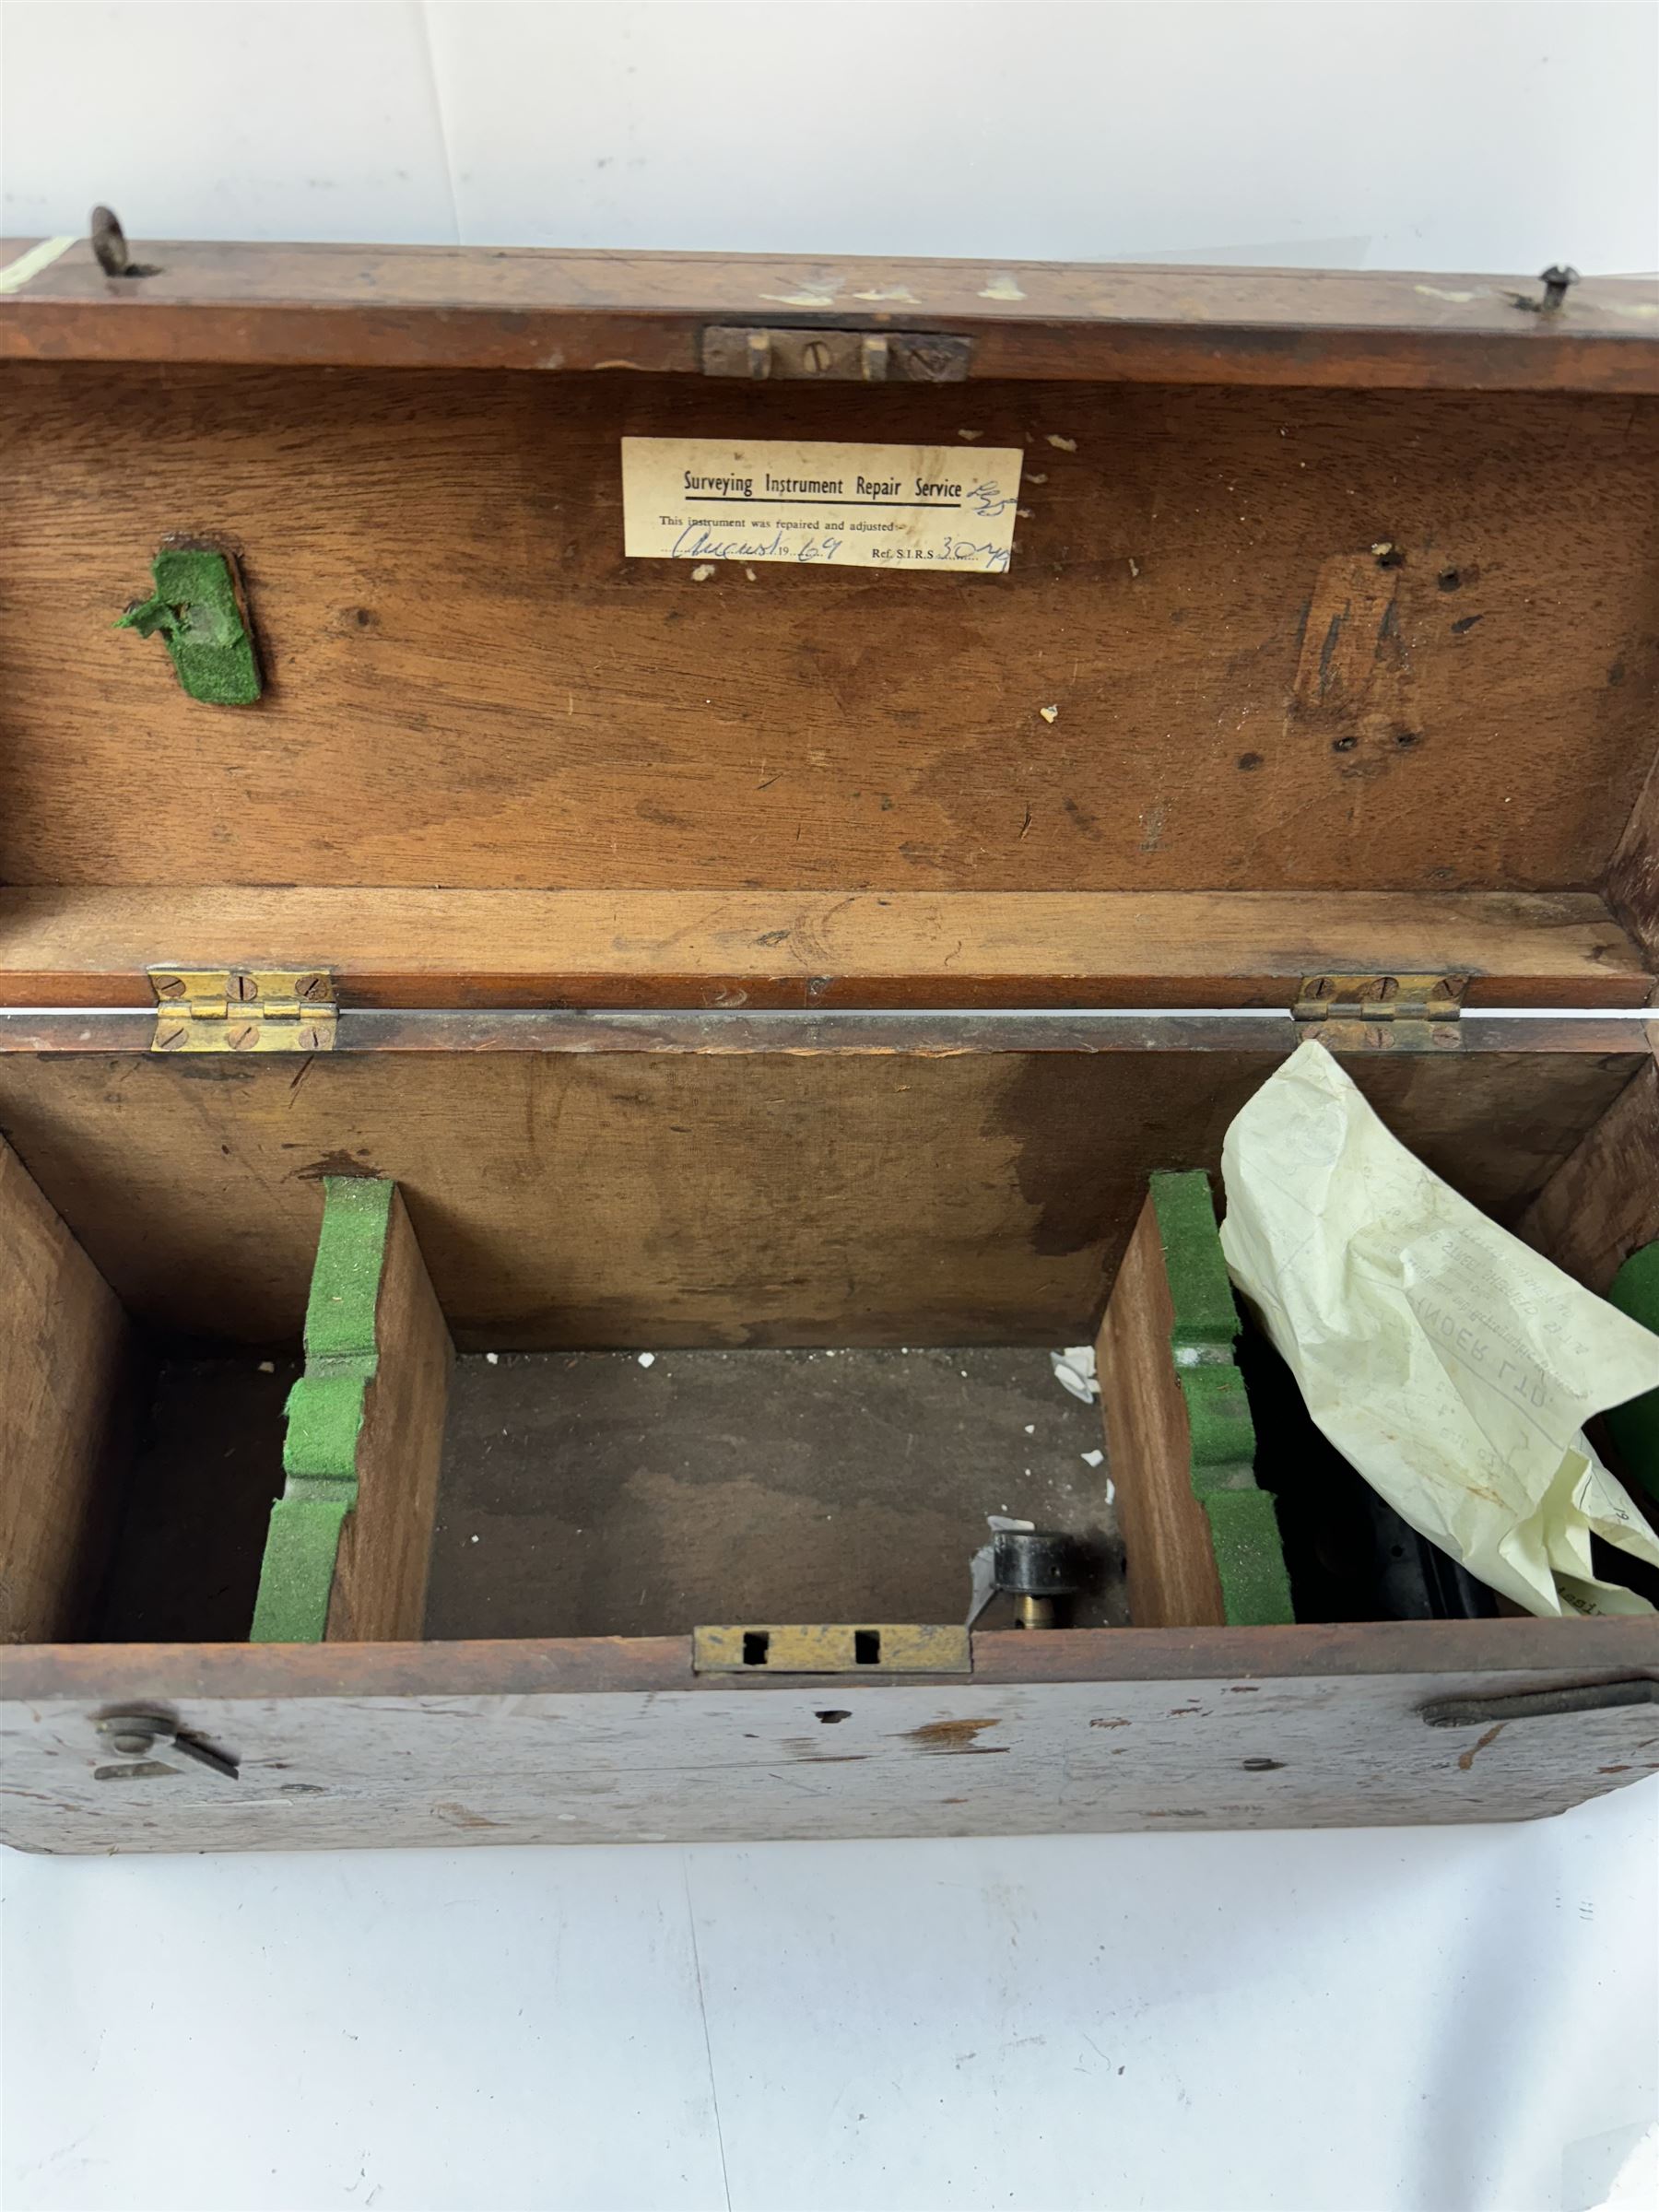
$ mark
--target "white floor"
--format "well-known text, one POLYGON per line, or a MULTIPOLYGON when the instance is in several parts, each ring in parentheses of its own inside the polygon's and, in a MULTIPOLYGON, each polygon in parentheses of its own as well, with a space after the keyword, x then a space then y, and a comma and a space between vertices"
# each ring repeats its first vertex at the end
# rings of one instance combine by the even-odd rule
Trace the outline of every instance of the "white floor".
POLYGON ((670 2208, 1148 2207, 1227 2212, 1260 2207, 1581 2212, 1606 2202, 1652 2205, 1659 2096, 1659 1780, 1627 1789, 1555 1821, 1502 1828, 1324 1834, 87 1860, 3 1858, 5 2212, 283 2212, 670 2208))

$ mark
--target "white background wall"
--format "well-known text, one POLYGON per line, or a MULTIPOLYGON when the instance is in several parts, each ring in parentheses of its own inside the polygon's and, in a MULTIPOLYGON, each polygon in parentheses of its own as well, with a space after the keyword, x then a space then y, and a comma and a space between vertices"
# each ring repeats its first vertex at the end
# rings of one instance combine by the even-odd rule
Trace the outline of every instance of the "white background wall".
POLYGON ((237 5, 75 5, 39 0, 4 7, 4 222, 12 235, 83 231, 90 205, 109 199, 134 237, 202 236, 1075 258, 1141 257, 1533 272, 1557 258, 1598 274, 1659 269, 1659 11, 1648 4, 1418 4, 1418 0, 1111 6, 1047 4, 562 5, 336 0, 237 5))
MULTIPOLYGON (((4 2203, 9 2212, 600 2207, 1053 2207, 1559 2212, 1653 2198, 1630 2159, 1657 2110, 1659 1783, 1544 1825, 1377 1834, 109 1861, 3 1860, 4 2203)), ((0 8, 0 227, 16 235, 80 231, 92 201, 110 199, 134 234, 1217 260, 1531 272, 1561 256, 1594 273, 1659 268, 1659 12, 1646 5, 829 6, 11 5, 0 8)))

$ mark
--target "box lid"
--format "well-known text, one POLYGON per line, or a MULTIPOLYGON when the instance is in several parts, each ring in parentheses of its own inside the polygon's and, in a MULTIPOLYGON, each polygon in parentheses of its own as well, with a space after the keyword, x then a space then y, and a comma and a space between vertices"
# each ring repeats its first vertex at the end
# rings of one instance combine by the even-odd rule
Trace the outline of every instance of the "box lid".
POLYGON ((147 275, 105 276, 87 242, 0 249, 0 394, 11 527, 0 554, 0 648, 8 672, 0 813, 0 994, 12 1005, 132 1003, 134 979, 159 961, 327 961, 369 1004, 1288 1004, 1309 972, 1408 967, 1468 974, 1472 1003, 1639 1005, 1653 970, 1659 663, 1659 287, 1586 281, 1550 306, 1537 279, 153 242, 122 248, 147 275), (771 558, 760 537, 704 536, 684 559, 629 551, 622 441, 654 439, 668 468, 710 451, 900 471, 926 453, 936 480, 1015 456, 1019 480, 1006 563, 968 571, 771 558), (254 705, 188 697, 162 641, 112 627, 177 539, 222 548, 238 576, 264 680, 254 705))

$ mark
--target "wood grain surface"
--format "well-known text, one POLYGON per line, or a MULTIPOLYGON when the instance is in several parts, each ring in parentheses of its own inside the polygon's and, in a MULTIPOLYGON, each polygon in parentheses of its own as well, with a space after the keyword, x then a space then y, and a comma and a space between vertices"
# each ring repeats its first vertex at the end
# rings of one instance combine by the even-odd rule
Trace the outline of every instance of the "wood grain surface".
MULTIPOLYGON (((1217 1166, 1226 1124, 1285 1053, 1263 1051, 810 1055, 778 1053, 374 1053, 255 1060, 101 1053, 0 1054, 0 1126, 134 1313, 167 1328, 265 1344, 298 1340, 325 1174, 372 1173, 398 1181, 454 1340, 465 1349, 733 1344, 1072 1343, 1092 1329, 1154 1168, 1217 1166)), ((1476 1203, 1508 1219, 1535 1195, 1636 1071, 1632 1053, 1531 1051, 1520 1022, 1507 1049, 1358 1056, 1345 1064, 1395 1132, 1476 1203)))
POLYGON ((632 376, 429 375, 16 364, 0 382, 0 455, 8 524, 0 549, 0 650, 7 674, 0 765, 0 879, 27 886, 364 885, 430 889, 1585 891, 1598 888, 1653 762, 1659 653, 1659 407, 1585 395, 1234 393, 1192 387, 742 388, 632 376), (898 574, 624 559, 618 450, 623 433, 960 442, 959 429, 1028 453, 1016 553, 1006 576, 898 574), (112 629, 165 534, 219 538, 239 555, 268 684, 258 707, 230 710, 189 700, 159 643, 112 629))
POLYGON ((77 1633, 88 1617, 113 1531, 125 1462, 130 1457, 135 1358, 126 1316, 101 1277, 8 1147, 0 1142, 0 1642, 35 1642, 77 1633))
POLYGON ((1658 756, 1617 848, 1607 877, 1607 893, 1615 913, 1654 964, 1659 964, 1659 759, 1658 756))
MULTIPOLYGON (((512 368, 545 371, 629 367, 697 374, 708 322, 958 331, 973 337, 973 375, 1174 380, 1269 384, 1659 390, 1652 285, 1594 277, 1578 284, 1559 314, 1528 312, 1542 291, 1535 276, 922 260, 387 246, 132 241, 132 256, 158 272, 142 279, 107 280, 81 241, 0 307, 0 357, 512 368)), ((36 241, 0 241, 0 266, 36 241)))
POLYGON ((1368 1825, 1538 1818, 1659 1769, 1659 1724, 1653 1705, 1429 1727, 1421 1707, 1447 1696, 1499 1697, 1653 1674, 1649 1624, 1631 1619, 1171 1631, 1127 1630, 976 1636, 972 1683, 859 1685, 843 1676, 755 1686, 741 1677, 691 1677, 688 1640, 399 1646, 65 1648, 1 1655, 0 1834, 16 1846, 50 1851, 280 1849, 423 1843, 669 1841, 1368 1825), (114 1704, 148 1706, 242 1763, 234 1783, 177 1759, 174 1772, 99 1782, 94 1715, 114 1704))
POLYGON ((1654 990, 1648 959, 1594 894, 1349 892, 849 893, 565 892, 201 888, 157 888, 0 890, 0 1003, 31 1006, 148 1006, 151 964, 328 967, 347 1007, 607 1006, 733 1008, 1054 1006, 1232 1007, 1291 1005, 1309 974, 1436 971, 1470 977, 1465 1006, 1639 1006, 1654 990))

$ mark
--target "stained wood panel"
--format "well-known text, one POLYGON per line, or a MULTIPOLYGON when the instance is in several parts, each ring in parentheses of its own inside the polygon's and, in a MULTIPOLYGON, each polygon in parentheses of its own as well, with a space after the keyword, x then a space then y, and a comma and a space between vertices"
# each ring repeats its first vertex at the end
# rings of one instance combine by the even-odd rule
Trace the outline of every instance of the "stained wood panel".
POLYGON ((0 891, 0 1004, 48 1007, 149 1005, 151 964, 213 966, 231 946, 248 964, 329 968, 348 1006, 429 1008, 494 1006, 783 1007, 1064 1006, 1213 1007, 1292 1005, 1305 975, 1434 971, 1470 978, 1465 1006, 1639 1006, 1654 988, 1646 958, 1594 895, 1488 893, 929 893, 485 892, 182 889, 166 887, 0 891))
POLYGON ((23 1848, 57 1851, 316 1848, 359 1845, 636 1841, 1300 1827, 1512 1819, 1548 1815, 1659 1770, 1659 1735, 1652 1704, 1430 1727, 1421 1708, 1449 1696, 1498 1698, 1653 1674, 1651 1630, 1640 1620, 1349 1628, 979 1635, 971 1684, 860 1686, 841 1677, 759 1688, 732 1677, 691 1677, 688 1640, 290 1648, 115 1647, 0 1655, 6 1755, 0 1783, 0 1835, 23 1848), (117 1783, 97 1780, 96 1712, 136 1698, 242 1763, 235 1783, 191 1766, 117 1783), (830 1705, 845 1715, 830 1733, 820 1716, 830 1705))
POLYGON ((8 527, 0 553, 0 646, 7 674, 0 771, 0 877, 14 883, 856 890, 1587 889, 1599 882, 1653 760, 1659 552, 1659 408, 1588 396, 1230 392, 1182 386, 737 387, 644 379, 18 365, 0 391, 8 527), (960 441, 960 430, 1029 454, 1016 554, 1006 577, 899 574, 624 560, 617 443, 623 433, 960 441), (240 554, 270 684, 258 708, 210 709, 184 697, 159 646, 112 629, 165 533, 219 535, 240 554))
MULTIPOLYGON (((975 374, 1297 383, 1655 390, 1652 286, 1594 277, 1579 285, 1559 314, 1537 315, 1537 278, 1061 264, 740 255, 148 241, 131 247, 153 276, 112 286, 80 241, 0 307, 0 356, 514 368, 545 371, 619 365, 697 373, 702 324, 725 317, 748 323, 957 330, 973 336, 975 374)), ((34 241, 0 241, 0 266, 34 241)))
MULTIPOLYGON (((0 1125, 134 1312, 170 1327, 262 1343, 298 1338, 326 1173, 380 1173, 399 1182, 440 1300, 460 1347, 1075 1342, 1097 1316, 1154 1168, 1217 1165, 1227 1122, 1283 1056, 1278 1051, 899 1055, 877 1049, 861 1057, 656 1053, 341 1054, 300 1059, 167 1058, 140 1054, 0 1055, 0 1125)), ((1392 1128, 1476 1203, 1508 1218, 1538 1190, 1635 1072, 1632 1053, 1468 1049, 1448 1055, 1374 1054, 1347 1064, 1392 1128)))
POLYGON ((131 1441, 124 1429, 133 1413, 134 1349, 125 1315, 105 1282, 7 1147, 0 1143, 0 1642, 41 1641, 78 1632, 96 1596, 131 1441))

